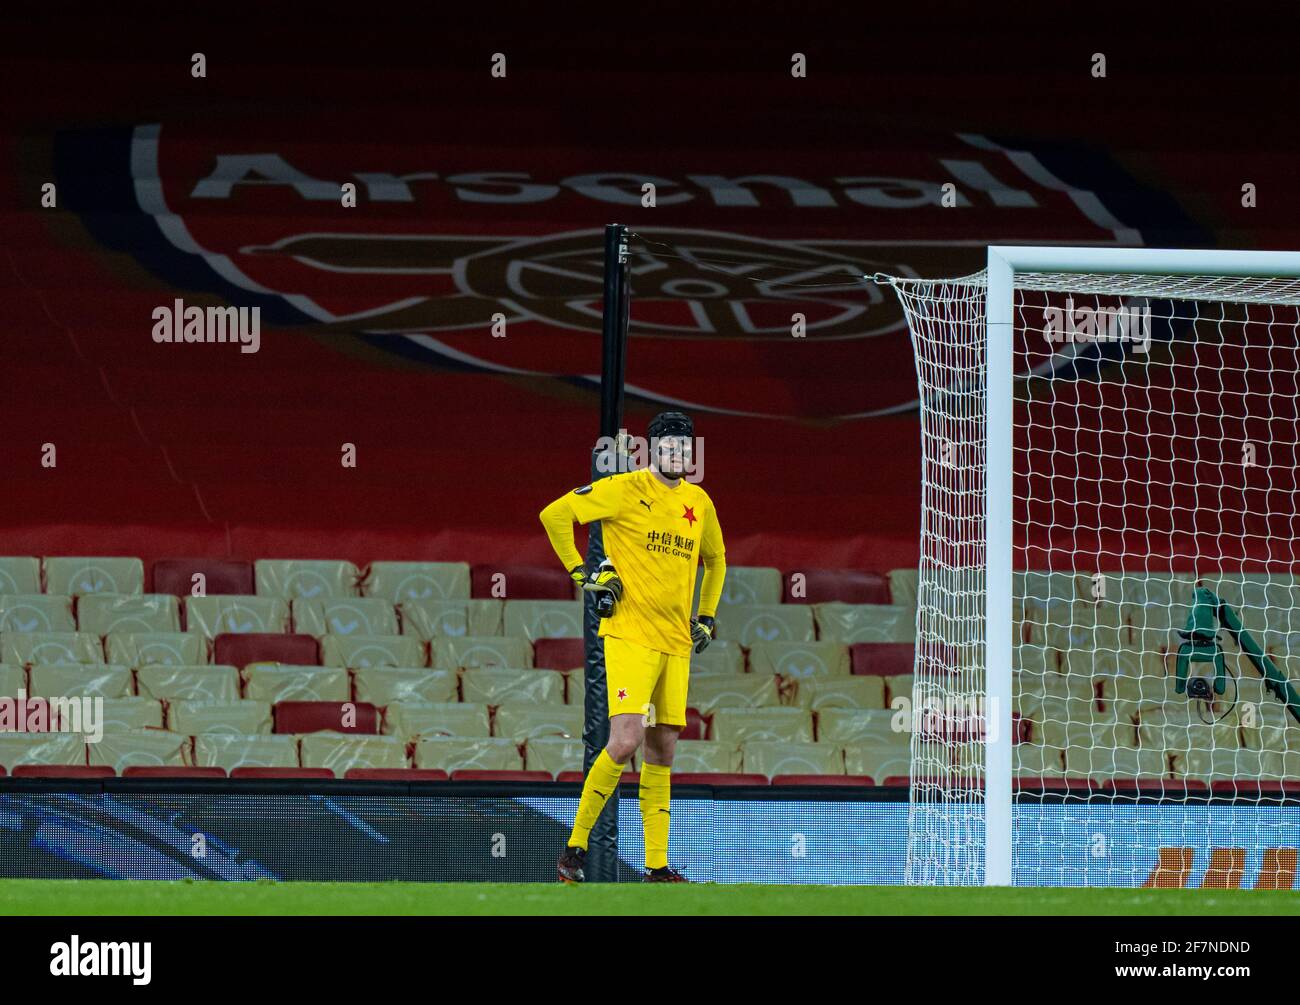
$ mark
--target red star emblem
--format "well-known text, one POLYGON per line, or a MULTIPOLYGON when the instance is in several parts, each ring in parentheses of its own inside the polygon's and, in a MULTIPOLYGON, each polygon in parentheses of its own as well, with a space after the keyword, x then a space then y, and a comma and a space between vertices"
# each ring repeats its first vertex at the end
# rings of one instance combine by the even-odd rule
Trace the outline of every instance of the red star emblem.
POLYGON ((627 696, 627 692, 626 689, 620 688, 617 693, 617 696, 620 701, 625 700, 627 696))
POLYGON ((692 507, 688 507, 684 506, 684 512, 681 517, 686 520, 691 527, 697 520, 692 507))

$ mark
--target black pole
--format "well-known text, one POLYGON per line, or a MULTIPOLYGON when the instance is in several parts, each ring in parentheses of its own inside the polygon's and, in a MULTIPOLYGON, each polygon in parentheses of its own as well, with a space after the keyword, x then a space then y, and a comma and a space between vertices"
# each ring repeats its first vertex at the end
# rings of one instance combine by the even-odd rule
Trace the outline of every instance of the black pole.
MULTIPOLYGON (((591 457, 591 476, 593 481, 617 470, 610 462, 616 451, 622 417, 627 330, 630 309, 627 261, 627 228, 613 223, 605 228, 604 291, 602 322, 602 367, 600 435, 608 451, 598 444, 591 457)), ((584 774, 588 771, 608 741, 609 729, 607 689, 603 648, 598 635, 600 622, 590 593, 584 600, 585 695, 584 720, 584 774)), ((618 877, 618 793, 616 788, 590 834, 586 875, 588 882, 615 882, 618 877)), ((589 571, 597 567, 605 556, 601 528, 598 522, 590 525, 586 560, 589 571)))

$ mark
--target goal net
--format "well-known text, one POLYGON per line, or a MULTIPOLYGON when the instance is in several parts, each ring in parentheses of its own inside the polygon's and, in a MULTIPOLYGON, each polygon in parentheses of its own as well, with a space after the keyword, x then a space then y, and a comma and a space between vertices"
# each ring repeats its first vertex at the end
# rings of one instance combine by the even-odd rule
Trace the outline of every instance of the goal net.
POLYGON ((884 277, 902 300, 913 341, 920 389, 923 477, 907 878, 908 883, 1115 886, 1292 887, 1300 822, 1300 516, 1295 470, 1300 424, 1300 254, 990 247, 989 269, 963 279, 936 281, 884 277))

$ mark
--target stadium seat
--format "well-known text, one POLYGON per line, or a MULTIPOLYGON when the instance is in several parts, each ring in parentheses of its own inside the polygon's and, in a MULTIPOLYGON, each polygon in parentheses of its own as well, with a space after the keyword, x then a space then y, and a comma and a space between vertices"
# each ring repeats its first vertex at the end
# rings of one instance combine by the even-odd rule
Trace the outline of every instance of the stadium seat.
POLYGON ((363 596, 382 598, 394 604, 446 600, 464 600, 470 598, 470 568, 466 562, 408 562, 376 561, 369 564, 361 584, 363 596))
POLYGON ((185 601, 185 613, 186 631, 201 635, 211 641, 221 635, 254 634, 280 634, 290 632, 291 612, 289 601, 281 598, 238 595, 216 595, 214 596, 188 597, 185 601))
POLYGON ((566 704, 582 707, 585 705, 585 669, 578 669, 565 674, 566 684, 566 704))
POLYGON ((809 604, 833 602, 886 605, 891 603, 888 579, 879 573, 848 569, 810 569, 786 573, 784 579, 783 602, 809 604))
POLYGON ((85 737, 75 734, 38 732, 34 733, 14 732, 0 732, 0 761, 12 775, 17 766, 28 764, 49 764, 82 765, 87 763, 85 737))
POLYGON ((241 673, 244 698, 268 702, 273 705, 280 702, 348 702, 351 697, 351 686, 348 671, 341 667, 306 666, 266 662, 248 664, 241 673))
POLYGON ((575 585, 567 572, 556 565, 536 566, 487 564, 473 566, 471 570, 471 597, 484 599, 523 600, 574 600, 577 594, 575 585))
POLYGON ((201 766, 216 766, 224 768, 228 773, 245 766, 260 767, 297 768, 299 764, 298 742, 296 737, 281 735, 237 735, 206 733, 194 737, 194 761, 201 766))
POLYGON ((761 605, 720 605, 717 614, 716 630, 719 640, 736 642, 743 646, 751 646, 756 643, 777 641, 809 643, 815 641, 814 608, 807 606, 774 604, 761 605))
POLYGON ((444 736, 464 738, 486 738, 491 736, 491 723, 488 706, 462 703, 428 703, 403 701, 389 704, 384 711, 383 734, 397 736, 407 740, 432 736, 444 736))
POLYGON ((1167 777, 1170 770, 1166 752, 1149 748, 1135 749, 1114 746, 1088 748, 1076 747, 1065 750, 1066 775, 1077 776, 1085 775, 1103 783, 1113 779, 1154 778, 1167 777))
POLYGON ((399 634, 398 621, 394 607, 382 598, 348 598, 294 599, 291 603, 291 616, 294 632, 319 636, 327 634, 345 636, 395 636, 399 634))
POLYGON ((772 742, 768 741, 747 741, 742 744, 742 763, 745 772, 762 774, 770 778, 777 775, 801 775, 812 774, 841 775, 845 773, 842 748, 824 743, 772 742))
POLYGON ((874 787, 876 783, 874 779, 869 776, 832 774, 784 774, 772 776, 771 784, 775 786, 801 786, 806 785, 852 787, 874 787))
MULTIPOLYGON (((2 556, 0 560, 0 595, 39 595, 42 591, 40 562, 38 558, 30 556, 2 556)), ((45 591, 53 594, 59 591, 45 591)))
POLYGON ((377 667, 354 672, 353 678, 354 692, 357 701, 369 702, 377 706, 383 707, 395 702, 440 703, 457 702, 459 695, 459 675, 453 670, 445 670, 422 667, 377 667))
POLYGON ((45 557, 43 563, 44 593, 79 596, 93 593, 141 594, 143 590, 144 575, 142 560, 132 557, 45 557))
POLYGON ((847 677, 816 677, 791 682, 786 691, 787 702, 798 707, 816 710, 835 708, 868 709, 886 709, 884 680, 877 676, 851 676, 847 677))
POLYGON ((366 669, 383 666, 400 667, 417 667, 427 665, 428 660, 424 643, 412 636, 393 635, 385 636, 353 635, 348 636, 326 635, 322 638, 320 650, 320 662, 327 666, 366 669))
POLYGON ((716 675, 692 678, 688 682, 688 706, 697 710, 701 715, 710 716, 720 708, 773 708, 781 704, 777 677, 770 673, 739 675, 716 675))
POLYGON ((107 732, 97 743, 87 743, 88 764, 106 766, 114 773, 120 774, 128 767, 141 765, 181 767, 189 760, 190 738, 158 729, 135 729, 107 732))
POLYGON ((269 780, 311 780, 332 779, 336 777, 332 769, 320 767, 275 767, 244 765, 231 770, 229 774, 231 779, 269 780))
POLYGON ((214 665, 178 666, 151 665, 137 670, 135 674, 138 695, 171 702, 188 701, 229 702, 240 698, 240 683, 239 672, 235 667, 214 665))
POLYGON ((410 635, 427 642, 441 637, 458 638, 463 637, 498 636, 502 634, 504 602, 496 599, 440 600, 404 601, 398 605, 402 634, 410 635))
POLYGON ((886 709, 865 710, 835 707, 818 710, 816 717, 816 733, 818 741, 839 746, 863 743, 899 744, 910 743, 910 730, 895 730, 896 712, 886 709))
POLYGON ((131 672, 126 666, 99 664, 57 664, 30 667, 28 692, 30 697, 50 698, 63 696, 117 698, 130 697, 132 687, 131 672))
POLYGON ((121 777, 130 778, 178 779, 199 778, 224 779, 228 776, 225 770, 217 766, 202 767, 191 765, 148 765, 136 764, 126 766, 120 773, 121 777))
POLYGON ((167 709, 167 728, 172 732, 196 737, 204 735, 252 736, 272 733, 272 720, 271 704, 265 701, 237 700, 232 701, 190 700, 170 702, 167 709))
POLYGON ((719 640, 711 643, 703 653, 690 653, 690 672, 692 676, 708 674, 740 674, 746 671, 745 651, 738 642, 719 640))
POLYGON ((94 593, 78 598, 76 613, 79 630, 103 636, 113 633, 157 632, 179 633, 181 623, 177 597, 164 594, 122 594, 94 593))
POLYGON ((1036 740, 1014 744, 1012 751, 1012 764, 1013 774, 1017 776, 1044 778, 1061 776, 1065 774, 1065 748, 1051 746, 1036 740))
POLYGON ((549 782, 553 780, 551 775, 543 771, 509 770, 456 769, 451 772, 451 781, 458 782, 549 782))
POLYGON ((887 707, 892 706, 895 701, 901 697, 913 701, 914 677, 909 673, 900 675, 882 678, 885 688, 885 703, 887 707))
MULTIPOLYGON (((732 565, 727 568, 720 604, 727 606, 776 605, 782 603, 782 580, 780 570, 770 567, 756 567, 732 565)), ((695 587, 693 611, 697 611, 703 580, 702 568, 697 574, 695 587)))
POLYGON ((866 642, 849 645, 851 673, 857 675, 887 677, 913 672, 915 661, 915 647, 913 643, 875 643, 866 642))
POLYGON ((554 737, 538 737, 528 740, 525 745, 524 756, 525 769, 532 771, 542 771, 553 777, 563 772, 582 771, 583 766, 584 744, 582 738, 554 737))
POLYGON ((351 769, 402 768, 407 766, 406 745, 401 739, 391 736, 348 734, 333 732, 315 732, 300 738, 300 754, 302 767, 328 768, 338 777, 344 777, 351 769))
POLYGON ((1209 749, 1197 749, 1174 752, 1171 756, 1172 773, 1176 777, 1203 783, 1212 787, 1221 783, 1235 784, 1239 781, 1254 783, 1271 782, 1281 783, 1283 779, 1283 758, 1279 752, 1250 750, 1245 748, 1216 747, 1209 749))
POLYGON ((918 569, 894 569, 889 571, 888 576, 890 598, 887 603, 894 606, 910 607, 914 609, 918 606, 919 574, 918 569))
POLYGON ((500 636, 494 637, 467 637, 458 638, 439 637, 430 644, 431 656, 430 665, 444 669, 457 669, 479 667, 527 668, 533 666, 532 647, 526 639, 500 636))
POLYGON ((28 633, 6 632, 0 635, 0 663, 29 666, 35 664, 101 664, 105 662, 103 647, 99 637, 90 633, 72 632, 28 633))
POLYGON ((272 708, 275 733, 311 734, 320 731, 330 731, 345 735, 360 734, 378 734, 380 721, 378 709, 369 703, 289 700, 276 702, 272 708))
POLYGON ((22 764, 14 767, 10 773, 14 778, 53 778, 86 779, 113 777, 115 773, 112 767, 103 765, 30 764, 22 764))
POLYGON ((497 710, 494 722, 494 734, 499 737, 507 737, 519 744, 530 739, 551 736, 582 737, 584 716, 581 708, 565 705, 503 705, 497 710))
POLYGON ((770 784, 768 777, 760 773, 684 772, 679 774, 673 771, 673 786, 703 785, 713 787, 745 787, 766 786, 770 784))
POLYGON ((156 593, 188 598, 195 593, 196 583, 202 583, 201 595, 251 595, 255 593, 255 579, 251 562, 231 559, 162 559, 153 563, 151 589, 156 593), (203 578, 196 581, 196 575, 203 578))
MULTIPOLYGON (((250 633, 246 634, 220 634, 213 641, 213 663, 233 665, 242 668, 254 663, 277 663, 302 666, 322 666, 320 649, 315 638, 309 635, 293 634, 250 633)), ((340 662, 333 666, 344 666, 340 662)))
POLYGON ((37 594, 21 595, 7 594, 0 596, 0 632, 37 633, 60 632, 76 632, 77 626, 73 613, 73 597, 37 594))
POLYGON ((773 642, 759 641, 752 644, 749 651, 749 669, 752 674, 767 675, 778 674, 787 682, 819 676, 849 676, 851 669, 848 646, 834 642, 773 642))
MULTIPOLYGON (((1061 652, 1042 644, 1017 641, 1013 646, 1012 655, 1014 673, 1042 676, 1049 673, 1062 673, 1061 652)), ((1079 672, 1076 667, 1075 674, 1079 672)))
POLYGON ((525 638, 532 642, 542 639, 582 637, 583 631, 583 603, 578 600, 550 601, 528 600, 506 600, 504 607, 504 635, 525 638))
POLYGON ((707 731, 707 725, 704 719, 696 709, 688 706, 686 713, 687 724, 679 735, 679 741, 704 741, 707 731))
POLYGON ((328 560, 256 560, 254 567, 257 596, 276 597, 288 600, 297 598, 312 599, 354 597, 360 596, 358 585, 360 574, 351 562, 328 560))
POLYGON ((737 744, 744 744, 755 741, 800 742, 811 743, 814 739, 812 717, 808 711, 795 708, 772 708, 740 709, 724 708, 718 710, 712 718, 710 733, 710 739, 737 744))
POLYGON ((512 739, 487 737, 477 738, 432 736, 420 738, 415 748, 415 767, 420 768, 437 768, 450 772, 463 769, 474 770, 523 770, 523 761, 517 744, 512 739))
POLYGON ((101 722, 104 732, 117 732, 150 729, 161 731, 164 727, 162 702, 154 699, 128 696, 119 698, 107 698, 103 701, 101 722))
POLYGON ((16 697, 20 689, 27 690, 27 673, 24 667, 0 664, 0 697, 16 697))
POLYGON ((463 701, 495 706, 525 704, 564 705, 565 683, 563 675, 556 671, 531 669, 519 670, 480 667, 467 670, 460 676, 463 701))
POLYGON ((834 602, 814 605, 812 609, 815 614, 818 639, 851 645, 857 643, 911 643, 915 641, 916 612, 913 608, 893 605, 848 604, 834 602))
POLYGON ((888 784, 888 778, 900 775, 906 777, 910 774, 911 764, 910 733, 892 733, 885 734, 878 733, 854 743, 846 743, 843 748, 845 774, 859 776, 870 776, 883 785, 888 784))
POLYGON ((534 655, 534 667, 564 671, 583 667, 585 662, 585 651, 584 640, 580 637, 537 638, 533 643, 534 655))
POLYGON ((205 664, 208 659, 208 647, 205 639, 200 635, 180 632, 116 633, 108 635, 105 644, 109 662, 116 663, 136 668, 158 665, 167 666, 191 666, 205 664))
POLYGON ((356 781, 440 782, 449 780, 448 772, 438 769, 397 768, 351 768, 344 774, 344 779, 356 781))
POLYGON ((738 745, 716 741, 678 739, 676 746, 673 768, 673 778, 675 782, 681 774, 699 774, 708 773, 733 774, 741 772, 741 754, 738 745))

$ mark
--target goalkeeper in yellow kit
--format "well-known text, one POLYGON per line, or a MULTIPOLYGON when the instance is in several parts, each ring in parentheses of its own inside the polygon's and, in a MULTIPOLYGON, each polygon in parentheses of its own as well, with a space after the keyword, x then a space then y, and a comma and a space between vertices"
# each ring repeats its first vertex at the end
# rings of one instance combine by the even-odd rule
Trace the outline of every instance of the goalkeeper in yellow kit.
POLYGON ((703 489, 682 479, 691 460, 694 438, 692 419, 678 411, 656 415, 648 427, 651 463, 648 469, 616 474, 571 491, 542 510, 540 517, 555 551, 576 582, 596 594, 606 669, 610 722, 609 740, 585 780, 572 834, 557 864, 560 880, 582 883, 589 834, 635 751, 645 743, 638 791, 645 836, 646 882, 685 882, 686 878, 667 864, 671 767, 679 732, 685 727, 690 655, 702 651, 713 637, 714 619, 725 576, 724 543, 713 502, 703 489), (573 540, 573 524, 600 520, 607 563, 589 576, 573 540), (699 559, 705 567, 697 619, 690 616, 699 559))

